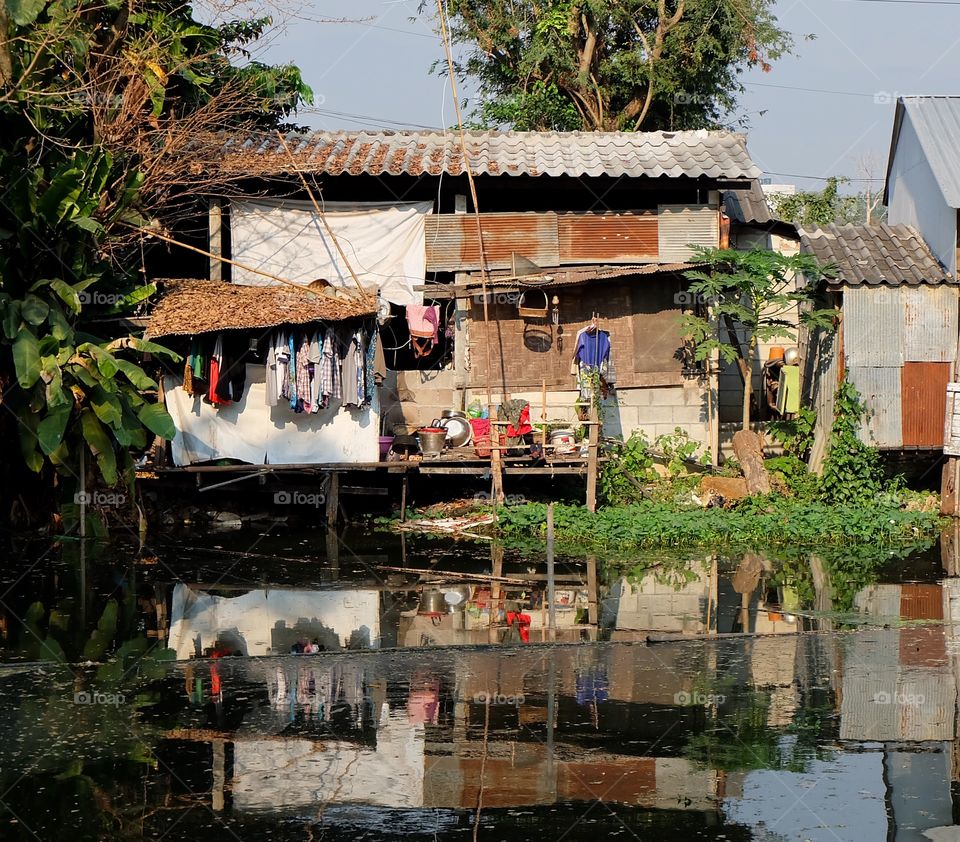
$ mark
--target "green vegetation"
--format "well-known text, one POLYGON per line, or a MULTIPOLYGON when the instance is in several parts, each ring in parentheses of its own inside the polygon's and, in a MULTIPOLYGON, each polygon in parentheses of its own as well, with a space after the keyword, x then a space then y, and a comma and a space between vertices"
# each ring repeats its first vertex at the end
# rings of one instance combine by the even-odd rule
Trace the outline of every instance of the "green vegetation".
MULTIPOLYGON (((466 46, 461 71, 479 93, 479 107, 473 117, 484 127, 508 126, 518 130, 675 130, 717 127, 735 108, 738 95, 743 89, 738 76, 748 68, 772 69, 769 64, 791 50, 792 35, 779 27, 770 0, 711 0, 548 0, 544 2, 492 2, 488 0, 453 0, 448 5, 453 42, 466 46)), ((420 9, 433 8, 434 4, 423 0, 420 9)))
MULTIPOLYGON (((615 554, 658 547, 742 548, 788 546, 853 546, 863 543, 882 548, 937 535, 940 515, 930 511, 904 510, 892 495, 886 495, 868 509, 859 504, 846 506, 800 500, 774 495, 746 499, 733 509, 702 508, 697 505, 649 501, 622 506, 601 508, 595 514, 579 506, 554 505, 555 531, 559 548, 571 554, 590 552, 615 554)), ((537 503, 499 509, 499 528, 507 538, 534 539, 541 548, 546 526, 546 504, 537 503)))
POLYGON ((837 313, 831 309, 818 309, 814 305, 819 283, 829 272, 808 254, 785 255, 755 246, 751 251, 700 248, 695 259, 702 267, 684 274, 691 281, 689 289, 701 303, 695 312, 684 315, 683 326, 694 351, 694 358, 701 362, 709 359, 716 353, 727 363, 736 362, 744 385, 742 428, 749 429, 752 398, 752 373, 759 362, 757 355, 760 343, 778 340, 796 341, 796 329, 791 319, 799 311, 800 323, 808 327, 832 330, 837 313), (745 342, 741 341, 738 331, 745 334, 745 342))
POLYGON ((105 485, 132 479, 131 451, 146 448, 152 434, 171 436, 172 421, 154 396, 158 385, 140 366, 145 352, 162 364, 176 361, 175 354, 134 337, 118 335, 121 317, 135 314, 155 289, 138 276, 150 245, 142 230, 160 230, 180 218, 199 192, 217 192, 209 143, 197 143, 225 130, 244 131, 277 127, 309 93, 295 67, 271 67, 245 60, 245 47, 258 38, 270 21, 265 18, 208 26, 195 20, 190 6, 143 0, 128 3, 61 0, 0 3, 0 289, 0 380, 6 412, 1 422, 4 512, 14 492, 29 498, 22 481, 32 472, 41 475, 27 508, 50 506, 60 493, 77 491, 80 452, 87 450, 105 485), (183 190, 188 172, 196 174, 193 192, 183 190))

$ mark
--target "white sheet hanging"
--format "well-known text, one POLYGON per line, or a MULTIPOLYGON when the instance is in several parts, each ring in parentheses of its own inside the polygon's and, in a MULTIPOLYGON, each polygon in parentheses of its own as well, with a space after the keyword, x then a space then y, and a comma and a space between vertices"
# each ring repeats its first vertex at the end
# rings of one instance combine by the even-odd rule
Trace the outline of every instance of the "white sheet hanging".
POLYGON ((239 402, 215 408, 200 398, 186 394, 178 377, 164 377, 165 404, 177 431, 171 445, 173 463, 178 466, 217 459, 232 458, 255 464, 307 464, 373 462, 379 461, 379 409, 374 395, 374 405, 366 409, 345 409, 338 404, 317 413, 293 413, 286 401, 272 407, 265 401, 265 366, 247 364, 245 393, 239 402))
MULTIPOLYGON (((326 220, 364 287, 379 287, 385 300, 400 305, 423 303, 423 296, 412 288, 425 280, 425 215, 432 212, 432 202, 401 203, 355 203, 327 202, 323 204, 326 220)), ((303 285, 325 278, 332 286, 355 288, 355 282, 310 201, 236 200, 229 205, 233 260, 303 285)), ((235 283, 247 285, 273 285, 270 279, 235 266, 231 274, 235 283)))

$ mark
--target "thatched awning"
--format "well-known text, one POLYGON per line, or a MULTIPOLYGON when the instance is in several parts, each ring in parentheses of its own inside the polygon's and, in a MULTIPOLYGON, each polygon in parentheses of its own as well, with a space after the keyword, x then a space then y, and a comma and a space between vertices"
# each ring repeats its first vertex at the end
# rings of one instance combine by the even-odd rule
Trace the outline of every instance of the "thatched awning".
POLYGON ((262 329, 285 324, 302 324, 320 321, 331 322, 372 315, 375 311, 375 299, 349 295, 344 290, 295 288, 287 286, 245 286, 216 281, 194 280, 169 280, 160 282, 165 292, 151 314, 145 336, 153 339, 173 335, 192 335, 225 330, 262 329))

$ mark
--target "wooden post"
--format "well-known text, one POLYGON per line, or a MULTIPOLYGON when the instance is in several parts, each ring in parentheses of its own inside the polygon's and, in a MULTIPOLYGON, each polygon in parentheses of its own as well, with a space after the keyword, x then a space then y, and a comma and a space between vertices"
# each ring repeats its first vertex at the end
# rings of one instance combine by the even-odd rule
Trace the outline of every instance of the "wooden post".
POLYGON ((588 455, 586 501, 586 505, 589 511, 595 512, 597 503, 598 457, 599 425, 597 411, 592 407, 590 411, 590 425, 588 431, 588 455))
POLYGON ((496 505, 502 505, 504 501, 503 478, 503 472, 500 445, 500 428, 496 425, 497 417, 496 408, 491 405, 489 411, 489 415, 491 422, 491 466, 494 501, 496 505))
POLYGON ((336 528, 339 504, 339 474, 335 471, 330 474, 330 479, 326 502, 327 523, 330 528, 336 528))
POLYGON ((221 739, 215 739, 211 741, 212 755, 212 799, 211 806, 214 811, 219 812, 224 811, 225 801, 224 795, 225 787, 225 741, 221 739))
POLYGON ((213 281, 223 281, 223 263, 219 258, 223 256, 222 217, 222 200, 218 197, 211 197, 209 201, 208 218, 209 251, 211 255, 209 262, 209 279, 213 281))
POLYGON ((586 557, 587 567, 588 614, 588 623, 592 626, 598 625, 598 598, 597 575, 597 559, 595 555, 589 555, 586 557))
POLYGON ((405 522, 408 495, 409 491, 409 473, 405 470, 403 474, 401 492, 401 505, 400 522, 405 522))
POLYGON ((555 587, 554 527, 554 506, 552 502, 547 504, 546 539, 547 581, 548 619, 549 638, 551 641, 556 639, 556 612, 555 587))
POLYGON ((504 547, 495 539, 491 544, 491 570, 493 578, 490 589, 490 624, 488 630, 488 639, 490 643, 498 643, 498 629, 496 625, 496 619, 501 606, 502 596, 502 586, 499 579, 503 574, 504 547))

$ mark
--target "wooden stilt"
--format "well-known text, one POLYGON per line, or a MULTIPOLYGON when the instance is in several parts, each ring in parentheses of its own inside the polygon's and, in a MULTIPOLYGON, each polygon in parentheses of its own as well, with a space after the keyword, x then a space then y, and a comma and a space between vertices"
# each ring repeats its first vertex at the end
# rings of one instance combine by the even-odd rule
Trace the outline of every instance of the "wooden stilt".
POLYGON ((595 408, 591 408, 590 415, 590 424, 588 432, 588 455, 586 501, 586 505, 589 511, 595 512, 597 503, 598 457, 599 426, 597 413, 595 408))
POLYGON ((406 517, 407 502, 409 490, 409 476, 407 472, 404 472, 402 480, 401 493, 401 506, 400 521, 405 523, 406 517))
POLYGON ((497 643, 499 639, 498 629, 496 625, 496 619, 500 609, 502 596, 501 578, 503 574, 503 568, 504 550, 502 545, 495 541, 491 544, 491 568, 492 578, 490 592, 490 623, 488 631, 488 639, 490 643, 497 643))
POLYGON ((500 428, 496 425, 497 416, 495 407, 491 406, 489 412, 491 423, 491 467, 493 487, 493 497, 496 505, 502 505, 504 501, 503 478, 503 466, 500 447, 500 428))
POLYGON ((588 555, 586 559, 587 563, 587 581, 588 603, 588 623, 592 626, 598 625, 598 598, 597 575, 597 559, 595 555, 588 555))
POLYGON ((336 527, 339 508, 339 474, 336 472, 331 472, 329 486, 326 498, 326 504, 327 522, 328 526, 334 528, 336 527))

